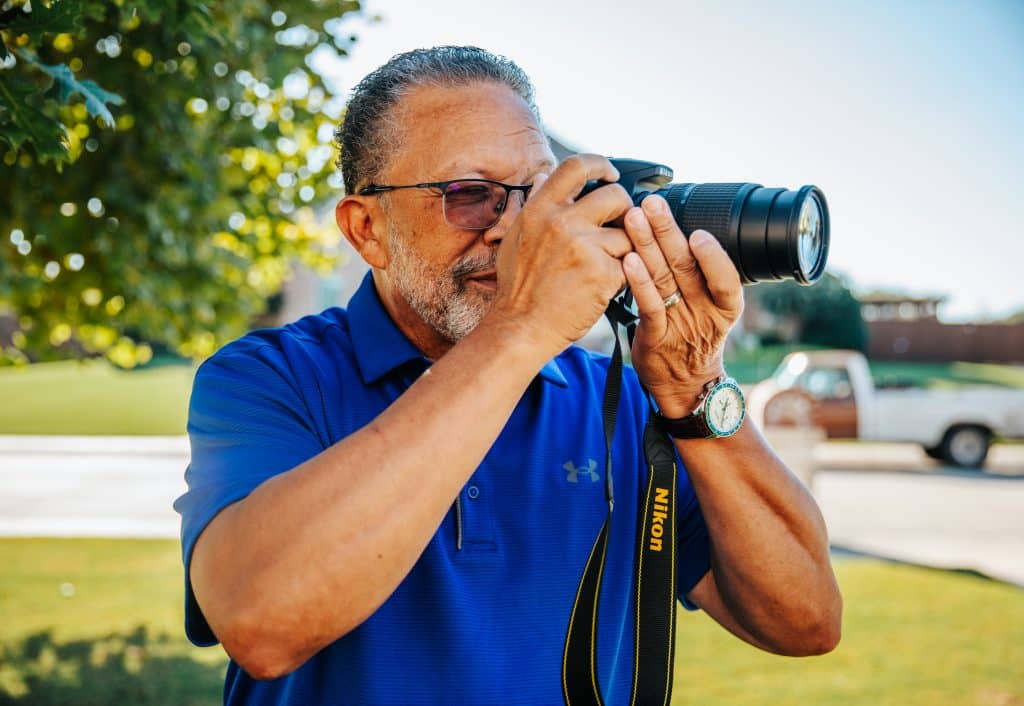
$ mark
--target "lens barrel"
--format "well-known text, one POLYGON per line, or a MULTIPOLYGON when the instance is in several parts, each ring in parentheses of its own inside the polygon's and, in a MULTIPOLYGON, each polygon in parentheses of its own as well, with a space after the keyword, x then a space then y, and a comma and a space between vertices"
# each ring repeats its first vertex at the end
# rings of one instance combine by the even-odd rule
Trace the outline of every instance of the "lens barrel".
MULTIPOLYGON (((829 249, 829 216, 824 194, 816 186, 805 186, 796 191, 779 188, 766 188, 754 183, 670 183, 654 192, 665 198, 677 223, 687 236, 699 228, 712 233, 721 243, 739 272, 743 284, 791 279, 805 285, 813 284, 824 273, 829 249)), ((634 202, 638 205, 651 191, 634 192, 634 202)))

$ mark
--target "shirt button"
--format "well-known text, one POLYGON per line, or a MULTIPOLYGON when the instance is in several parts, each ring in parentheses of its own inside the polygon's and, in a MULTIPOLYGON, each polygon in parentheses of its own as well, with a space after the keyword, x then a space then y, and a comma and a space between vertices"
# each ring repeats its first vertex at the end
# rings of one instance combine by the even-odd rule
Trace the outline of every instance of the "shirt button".
POLYGON ((475 499, 479 497, 480 491, 478 487, 474 485, 470 485, 467 489, 467 494, 470 499, 475 499))

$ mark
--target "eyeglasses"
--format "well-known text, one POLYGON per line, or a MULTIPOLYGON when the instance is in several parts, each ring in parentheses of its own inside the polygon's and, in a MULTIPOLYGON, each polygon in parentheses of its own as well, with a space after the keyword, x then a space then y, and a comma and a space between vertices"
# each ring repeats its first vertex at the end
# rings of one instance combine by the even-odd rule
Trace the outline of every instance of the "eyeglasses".
POLYGON ((454 227, 472 230, 485 230, 495 225, 500 219, 507 206, 509 199, 514 192, 522 194, 520 206, 526 201, 532 185, 510 185, 488 179, 460 179, 445 181, 393 186, 389 185, 369 185, 358 191, 359 195, 373 195, 396 190, 413 188, 422 189, 436 189, 441 191, 444 220, 454 227))

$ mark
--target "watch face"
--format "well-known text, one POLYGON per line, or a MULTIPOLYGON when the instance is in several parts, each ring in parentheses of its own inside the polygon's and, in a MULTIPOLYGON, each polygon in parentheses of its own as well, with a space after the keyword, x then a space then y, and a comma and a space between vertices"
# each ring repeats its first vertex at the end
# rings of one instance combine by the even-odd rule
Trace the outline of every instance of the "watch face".
POLYGON ((745 402, 742 392, 734 382, 726 381, 712 390, 705 403, 706 419, 709 427, 719 436, 729 436, 738 431, 745 414, 745 402))

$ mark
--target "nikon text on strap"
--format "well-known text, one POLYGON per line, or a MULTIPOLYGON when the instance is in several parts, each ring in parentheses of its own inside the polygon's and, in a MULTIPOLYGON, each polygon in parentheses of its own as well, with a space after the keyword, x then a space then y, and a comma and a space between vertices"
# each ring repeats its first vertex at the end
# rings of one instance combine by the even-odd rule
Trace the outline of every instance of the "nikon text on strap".
MULTIPOLYGON (((673 443, 648 421, 643 440, 649 476, 637 534, 636 590, 634 663, 631 701, 633 705, 668 704, 671 692, 675 635, 677 533, 676 500, 677 471, 673 443)), ((587 560, 570 616, 563 656, 562 678, 563 695, 568 706, 603 706, 596 655, 599 598, 614 499, 612 471, 612 445, 622 380, 622 355, 618 326, 624 326, 631 344, 637 319, 628 308, 631 302, 628 290, 621 300, 612 300, 606 313, 615 337, 615 345, 608 371, 602 410, 606 451, 606 493, 608 513, 587 560)))

